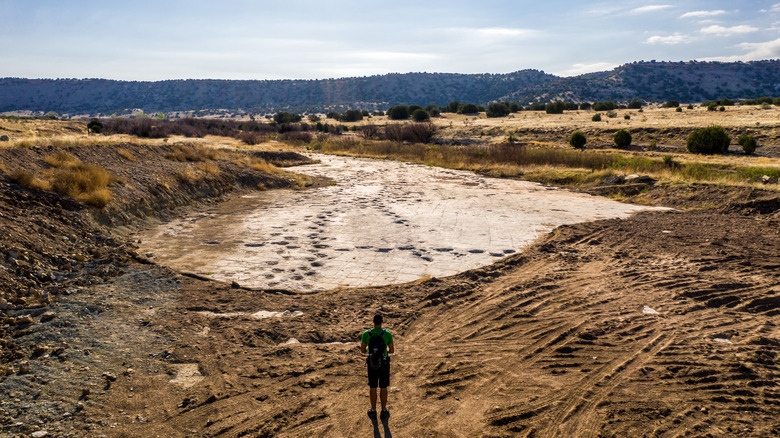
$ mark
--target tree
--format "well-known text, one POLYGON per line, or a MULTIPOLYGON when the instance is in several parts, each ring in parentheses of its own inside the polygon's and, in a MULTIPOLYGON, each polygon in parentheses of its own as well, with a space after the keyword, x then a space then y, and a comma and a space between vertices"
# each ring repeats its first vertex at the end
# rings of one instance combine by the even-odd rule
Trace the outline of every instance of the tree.
POLYGON ((738 143, 742 146, 744 153, 748 155, 752 155, 755 151, 757 147, 757 142, 754 136, 747 134, 742 134, 738 139, 738 143))
POLYGON ((505 103, 493 103, 489 104, 486 112, 486 117, 504 117, 510 114, 510 110, 509 106, 505 103))
POLYGON ((548 114, 562 114, 566 105, 564 103, 560 101, 555 101, 557 102, 552 102, 547 104, 545 107, 545 112, 548 114))
POLYGON ((467 114, 475 114, 479 113, 479 109, 475 104, 467 103, 465 104, 461 104, 458 109, 458 113, 467 114))
POLYGON ((676 108, 680 106, 680 105, 679 101, 675 100, 668 100, 667 102, 663 104, 663 107, 666 108, 676 108))
POLYGON ((440 115, 441 110, 440 109, 437 105, 432 104, 425 107, 425 111, 432 117, 439 117, 440 115))
POLYGON ((447 106, 447 110, 452 113, 457 113, 460 106, 460 102, 456 101, 451 101, 447 106))
POLYGON ((630 146, 632 141, 632 136, 628 131, 624 129, 619 129, 613 137, 614 142, 618 148, 624 148, 630 146))
POLYGON ((417 122, 421 122, 425 121, 430 120, 430 116, 428 112, 421 108, 417 108, 412 114, 412 119, 417 122))
POLYGON ((638 109, 642 108, 642 102, 638 100, 632 100, 627 106, 628 109, 638 109))
POLYGON ((408 107, 404 105, 400 105, 389 108, 387 112, 388 117, 393 120, 405 120, 409 118, 409 114, 408 107))
POLYGON ((293 114, 288 112, 279 112, 274 115, 273 119, 276 123, 281 124, 286 124, 298 122, 301 120, 301 116, 297 114, 293 114))
POLYGON ((600 122, 602 120, 601 115, 600 113, 597 113, 593 115, 591 120, 595 122, 600 122))
POLYGON ((730 138, 723 127, 717 125, 713 125, 708 127, 697 130, 690 134, 686 142, 686 145, 689 152, 696 153, 706 154, 723 153, 727 152, 730 142, 730 138))
POLYGON ((587 138, 583 132, 579 131, 575 131, 571 136, 569 140, 569 144, 576 149, 584 149, 584 147, 587 142, 587 138))
POLYGON ((50 111, 46 113, 45 113, 43 117, 47 119, 55 120, 59 118, 58 112, 50 111))
POLYGON ((591 109, 592 106, 591 103, 587 102, 583 102, 579 105, 579 109, 582 110, 587 110, 591 109))
POLYGON ((102 122, 97 118, 92 118, 88 124, 87 123, 87 128, 89 133, 102 133, 104 128, 104 126, 102 122))
POLYGON ((359 121, 363 119, 363 116, 362 111, 358 110, 347 110, 347 111, 343 113, 340 120, 346 122, 354 122, 359 121))

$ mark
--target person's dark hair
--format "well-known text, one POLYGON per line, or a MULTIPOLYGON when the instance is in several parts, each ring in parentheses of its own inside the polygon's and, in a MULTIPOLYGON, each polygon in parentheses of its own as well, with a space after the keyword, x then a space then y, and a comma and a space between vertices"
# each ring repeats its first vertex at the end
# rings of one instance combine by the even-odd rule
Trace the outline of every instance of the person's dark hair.
POLYGON ((383 319, 382 315, 378 314, 376 314, 373 318, 373 323, 376 325, 380 325, 383 323, 383 319))

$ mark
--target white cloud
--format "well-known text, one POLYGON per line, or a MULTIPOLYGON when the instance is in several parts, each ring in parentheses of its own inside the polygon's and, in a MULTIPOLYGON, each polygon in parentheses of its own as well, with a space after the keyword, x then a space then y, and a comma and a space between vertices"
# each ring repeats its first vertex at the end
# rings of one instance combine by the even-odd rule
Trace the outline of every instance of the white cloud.
POLYGON ((638 14, 658 11, 672 7, 671 5, 647 5, 649 6, 644 6, 636 8, 631 10, 630 13, 634 14, 638 14))
POLYGON ((702 18, 718 16, 727 13, 723 10, 719 10, 707 11, 701 10, 699 11, 694 11, 685 13, 680 16, 680 18, 702 18))
POLYGON ((606 62, 598 62, 594 63, 578 63, 574 64, 569 68, 565 70, 555 73, 560 76, 575 76, 587 73, 611 70, 619 66, 619 64, 617 64, 606 62))
POLYGON ((780 13, 780 3, 775 3, 768 9, 763 9, 759 10, 759 12, 764 13, 772 12, 773 13, 780 13))
POLYGON ((494 27, 490 27, 486 28, 464 28, 450 29, 460 34, 469 33, 478 37, 493 39, 520 38, 525 38, 533 36, 538 32, 532 29, 511 28, 494 27))
POLYGON ((772 41, 757 43, 742 43, 737 46, 745 50, 745 54, 723 57, 716 57, 703 59, 709 61, 720 61, 724 62, 747 61, 751 61, 771 59, 775 59, 780 58, 780 38, 772 41))
POLYGON ((673 35, 665 36, 652 36, 648 38, 645 42, 647 44, 654 44, 673 45, 690 42, 691 38, 689 36, 677 33, 673 35))
POLYGON ((739 25, 730 27, 726 27, 718 25, 713 25, 700 29, 701 33, 709 34, 713 34, 719 36, 730 36, 734 34, 742 34, 755 32, 759 30, 758 28, 752 26, 744 25, 739 25))

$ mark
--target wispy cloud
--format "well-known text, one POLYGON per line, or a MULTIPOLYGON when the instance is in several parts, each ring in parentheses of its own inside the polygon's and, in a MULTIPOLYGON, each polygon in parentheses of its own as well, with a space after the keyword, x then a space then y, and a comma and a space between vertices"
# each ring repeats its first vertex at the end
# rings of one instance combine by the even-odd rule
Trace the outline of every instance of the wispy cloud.
POLYGON ((644 6, 633 9, 629 11, 632 14, 641 14, 645 13, 654 12, 672 7, 672 5, 647 5, 649 6, 644 6))
POLYGON ((648 38, 645 42, 647 44, 653 44, 674 45, 683 43, 687 43, 691 41, 691 37, 677 33, 673 34, 675 35, 663 36, 652 36, 648 38))
POLYGON ((721 61, 725 62, 744 61, 753 61, 769 59, 775 59, 780 58, 780 39, 775 39, 777 40, 757 43, 742 43, 737 46, 746 51, 743 54, 724 57, 715 57, 704 59, 710 61, 721 61))
POLYGON ((775 3, 768 9, 763 9, 759 10, 759 12, 764 13, 772 12, 773 13, 780 13, 780 3, 775 3))
POLYGON ((516 38, 525 38, 533 36, 537 34, 537 31, 532 29, 495 27, 488 27, 484 28, 465 28, 451 29, 459 33, 471 34, 479 37, 495 39, 516 38))
POLYGON ((712 25, 701 29, 700 28, 700 32, 706 34, 710 34, 718 36, 730 36, 736 34, 742 34, 755 32, 759 30, 759 28, 747 25, 739 25, 730 27, 726 27, 719 25, 712 25))
POLYGON ((727 12, 724 10, 717 10, 709 11, 701 10, 699 11, 695 11, 687 12, 681 15, 680 18, 707 18, 725 14, 727 12))
POLYGON ((595 63, 575 63, 569 68, 559 72, 557 74, 561 76, 575 76, 587 73, 611 70, 619 66, 619 64, 610 63, 608 62, 597 62, 595 63))

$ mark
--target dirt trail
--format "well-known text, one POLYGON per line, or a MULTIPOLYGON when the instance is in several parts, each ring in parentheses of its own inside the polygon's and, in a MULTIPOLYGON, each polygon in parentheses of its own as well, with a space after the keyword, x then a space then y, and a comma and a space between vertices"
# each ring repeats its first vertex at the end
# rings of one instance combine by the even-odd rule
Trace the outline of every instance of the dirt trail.
POLYGON ((780 404, 776 358, 780 344, 779 312, 780 238, 776 221, 703 212, 642 213, 632 218, 563 227, 527 251, 492 266, 455 276, 410 285, 328 291, 306 295, 275 295, 213 285, 190 285, 178 304, 184 316, 165 321, 165 328, 178 334, 177 346, 165 363, 196 362, 204 380, 186 390, 171 387, 169 374, 136 374, 116 385, 96 417, 106 415, 125 436, 371 436, 362 360, 354 341, 373 311, 382 310, 397 337, 398 349, 392 366, 390 431, 398 436, 699 436, 777 436, 780 404), (210 318, 195 312, 206 309, 217 313, 298 310, 303 316, 282 318, 210 318), (129 406, 126 398, 131 386, 155 404, 129 406), (145 419, 143 423, 116 418, 117 407, 145 419))
MULTIPOLYGON (((389 429, 396 437, 551 436, 778 436, 780 412, 780 223, 776 197, 763 200, 761 192, 696 186, 652 188, 637 198, 677 205, 723 205, 725 199, 740 200, 729 208, 652 213, 559 227, 526 250, 491 265, 452 276, 393 286, 324 290, 304 294, 281 290, 258 290, 181 274, 137 255, 126 237, 89 219, 87 213, 55 194, 46 195, 3 180, 0 217, 5 232, 0 264, 5 282, 0 345, 4 360, 0 386, 0 436, 47 431, 53 436, 121 437, 372 436, 363 360, 355 343, 375 312, 382 311, 398 342, 391 379, 389 429), (57 296, 46 301, 46 290, 57 296)), ((140 212, 156 205, 167 209, 234 190, 234 181, 244 180, 247 188, 270 177, 218 159, 221 174, 203 178, 200 187, 187 186, 156 192, 160 176, 191 166, 162 158, 160 151, 124 144, 140 160, 130 168, 118 155, 105 164, 127 180, 115 193, 140 212)), ((105 148, 74 149, 83 161, 111 159, 105 148)), ((49 150, 9 151, 6 156, 21 154, 48 154, 49 150)))

